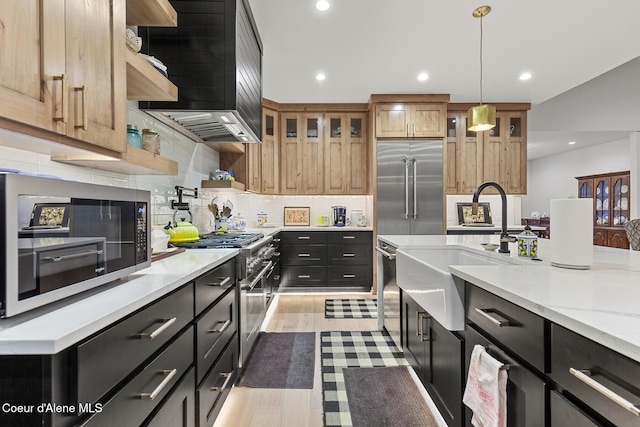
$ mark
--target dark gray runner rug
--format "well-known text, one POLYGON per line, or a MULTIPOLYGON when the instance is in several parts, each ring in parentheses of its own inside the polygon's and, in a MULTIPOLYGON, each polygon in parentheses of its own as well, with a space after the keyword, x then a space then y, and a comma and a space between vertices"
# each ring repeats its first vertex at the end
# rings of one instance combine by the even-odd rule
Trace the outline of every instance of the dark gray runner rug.
POLYGON ((241 373, 238 385, 243 386, 262 388, 276 388, 313 389, 315 358, 315 332, 304 332, 302 333, 261 333, 257 340, 251 353, 241 373))
POLYGON ((438 423, 426 403, 406 366, 399 367, 363 368, 344 368, 343 372, 352 424, 354 427, 387 426, 412 427, 438 427, 438 423))

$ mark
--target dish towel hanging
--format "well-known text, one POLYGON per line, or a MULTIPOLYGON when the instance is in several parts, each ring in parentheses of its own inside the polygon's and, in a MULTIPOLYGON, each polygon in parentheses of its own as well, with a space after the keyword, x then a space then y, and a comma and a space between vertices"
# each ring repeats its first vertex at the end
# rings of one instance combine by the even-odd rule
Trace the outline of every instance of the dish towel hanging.
POLYGON ((480 345, 475 345, 471 357, 467 382, 462 402, 473 411, 472 424, 476 427, 506 427, 506 395, 507 373, 503 368, 503 363, 497 360, 487 353, 484 347, 480 345))

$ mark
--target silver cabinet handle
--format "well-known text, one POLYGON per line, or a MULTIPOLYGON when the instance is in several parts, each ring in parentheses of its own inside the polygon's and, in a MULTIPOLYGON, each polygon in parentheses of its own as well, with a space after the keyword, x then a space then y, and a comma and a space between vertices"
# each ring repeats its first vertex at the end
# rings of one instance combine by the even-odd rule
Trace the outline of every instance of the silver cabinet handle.
POLYGON ((154 400, 161 392, 167 385, 171 380, 177 373, 177 368, 172 370, 163 370, 159 372, 166 376, 160 384, 150 393, 142 393, 139 395, 140 399, 147 400, 154 400))
POLYGON ((281 241, 281 239, 279 238, 275 238, 274 237, 273 242, 277 242, 276 243, 281 241))
POLYGON ((405 168, 405 207, 404 217, 407 219, 409 218, 409 164, 409 160, 406 156, 403 160, 405 168))
POLYGON ((211 388, 211 391, 215 391, 220 393, 224 391, 230 380, 232 375, 231 376, 232 372, 228 372, 230 373, 222 373, 219 375, 221 378, 225 378, 225 380, 221 387, 219 387, 215 386, 211 388))
POLYGON ((628 411, 632 413, 636 416, 640 417, 640 408, 608 388, 591 377, 591 372, 588 370, 578 370, 573 368, 569 368, 569 372, 578 379, 601 394, 628 411))
POLYGON ((355 257, 355 254, 353 253, 343 253, 343 257, 355 257))
POLYGON ((350 235, 346 235, 341 237, 344 239, 354 239, 357 237, 355 236, 350 235))
POLYGON ((308 253, 300 253, 299 252, 298 257, 309 257, 312 256, 308 253))
POLYGON ((475 311, 494 324, 499 327, 510 326, 510 322, 497 319, 486 312, 486 309, 475 308, 475 311))
POLYGON ((375 247, 376 251, 380 253, 387 258, 391 260, 393 260, 396 258, 396 254, 393 254, 386 251, 378 246, 375 247))
POLYGON ((225 277, 224 279, 219 282, 209 282, 208 281, 207 286, 209 286, 221 287, 228 283, 231 279, 231 277, 225 277))
POLYGON ((55 262, 65 261, 66 260, 78 258, 95 255, 100 255, 104 252, 101 250, 90 250, 92 251, 87 251, 73 254, 57 256, 47 257, 42 258, 44 261, 55 262))
POLYGON ((222 326, 218 329, 212 329, 207 332, 212 333, 221 333, 223 332, 231 325, 232 321, 230 318, 229 320, 224 321, 220 321, 215 324, 218 325, 222 322, 222 326))
POLYGON ((310 236, 298 236, 298 240, 310 240, 310 236))
POLYGON ((417 160, 416 158, 412 158, 413 166, 413 219, 417 218, 417 160))
POLYGON ((164 323, 161 326, 150 333, 142 333, 138 334, 139 338, 152 340, 162 333, 164 331, 169 328, 172 324, 176 322, 177 318, 173 317, 174 318, 167 319, 163 319, 164 323))
POLYGON ((343 274, 343 278, 354 278, 357 276, 354 274, 343 274))
POLYGON ((312 276, 308 275, 298 275, 297 277, 300 279, 308 279, 312 276))

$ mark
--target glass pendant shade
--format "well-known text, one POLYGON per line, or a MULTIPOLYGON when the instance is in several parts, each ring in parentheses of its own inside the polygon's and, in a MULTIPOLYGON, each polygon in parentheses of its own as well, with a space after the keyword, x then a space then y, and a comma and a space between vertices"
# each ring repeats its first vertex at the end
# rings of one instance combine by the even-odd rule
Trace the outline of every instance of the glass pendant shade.
POLYGON ((488 130, 496 126, 496 107, 493 105, 484 104, 482 105, 474 106, 468 110, 467 117, 467 130, 476 132, 488 130))

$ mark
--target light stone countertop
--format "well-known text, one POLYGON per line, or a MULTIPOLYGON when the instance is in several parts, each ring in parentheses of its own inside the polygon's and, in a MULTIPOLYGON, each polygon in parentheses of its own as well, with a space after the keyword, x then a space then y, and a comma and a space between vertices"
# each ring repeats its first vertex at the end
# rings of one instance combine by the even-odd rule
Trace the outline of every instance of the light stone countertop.
MULTIPOLYGON (((552 267, 546 258, 551 252, 552 240, 539 239, 539 256, 544 262, 537 262, 524 259, 517 265, 486 265, 450 266, 450 271, 456 276, 620 353, 640 363, 640 261, 640 251, 625 250, 594 246, 593 264, 589 270, 577 270, 552 267)), ((415 236, 378 236, 379 239, 400 248, 432 248, 458 246, 498 258, 508 256, 516 258, 515 243, 510 243, 511 254, 487 253, 478 245, 484 241, 498 244, 498 236, 480 235, 415 236)))
POLYGON ((135 273, 121 281, 101 286, 92 290, 17 316, 0 320, 0 355, 54 354, 59 352, 176 289, 237 255, 239 251, 235 249, 193 249, 153 262, 150 267, 135 273))

